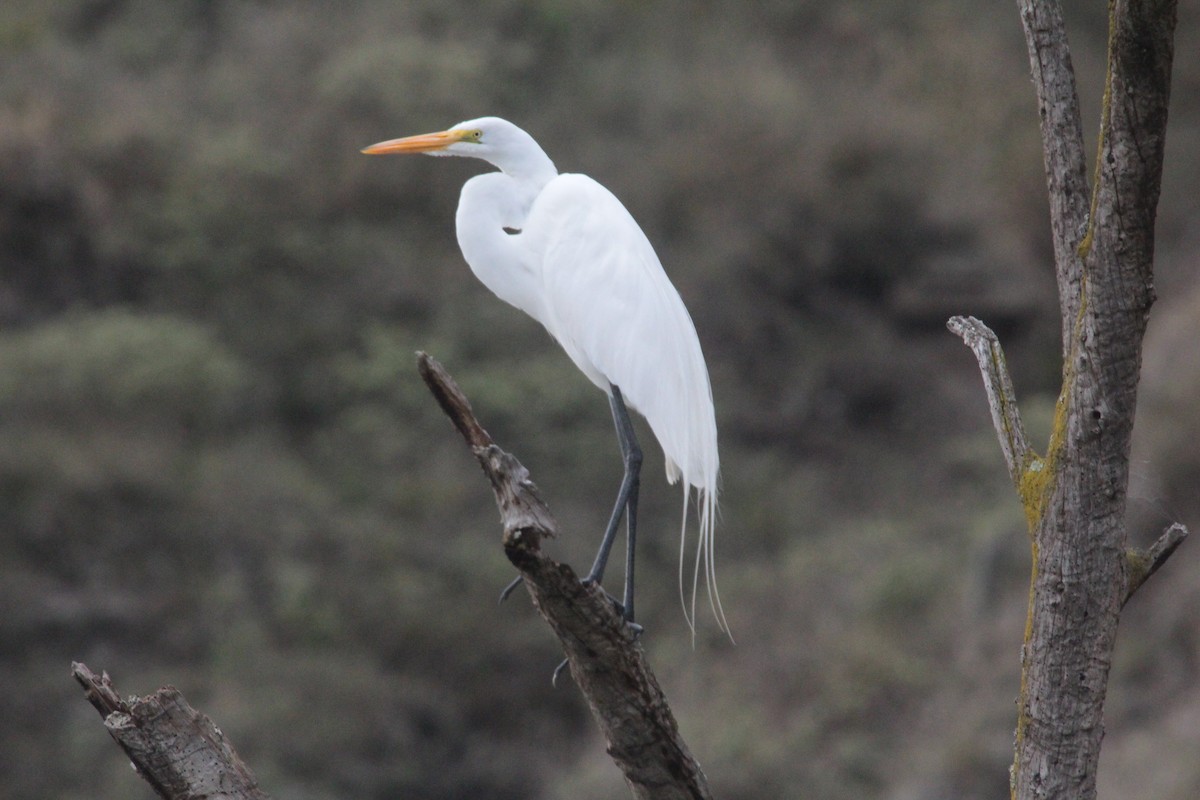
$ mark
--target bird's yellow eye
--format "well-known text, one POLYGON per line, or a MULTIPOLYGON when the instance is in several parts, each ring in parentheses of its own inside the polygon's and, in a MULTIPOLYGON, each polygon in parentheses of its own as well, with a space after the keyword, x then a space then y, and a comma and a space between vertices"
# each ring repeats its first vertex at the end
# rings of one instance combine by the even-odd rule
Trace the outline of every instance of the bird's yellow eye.
POLYGON ((465 140, 478 143, 482 141, 483 135, 483 131, 478 129, 470 130, 465 137, 465 140))

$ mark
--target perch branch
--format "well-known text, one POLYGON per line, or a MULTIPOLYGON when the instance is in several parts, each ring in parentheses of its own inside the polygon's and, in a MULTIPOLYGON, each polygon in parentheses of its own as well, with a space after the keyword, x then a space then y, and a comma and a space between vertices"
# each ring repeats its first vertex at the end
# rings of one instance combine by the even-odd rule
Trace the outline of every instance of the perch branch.
POLYGON ((706 778, 679 734, 676 721, 635 637, 600 585, 584 586, 570 567, 551 560, 539 549, 542 538, 555 536, 556 524, 524 467, 515 458, 498 447, 476 419, 465 396, 444 368, 427 354, 418 353, 418 367, 424 381, 466 441, 491 482, 501 514, 504 552, 521 574, 537 608, 562 643, 573 678, 584 695, 606 739, 608 752, 621 770, 636 799, 710 798, 706 778))
POLYGON ((1002 348, 994 332, 979 320, 973 317, 954 316, 947 323, 948 329, 963 340, 972 351, 978 361, 993 422, 1004 456, 1010 476, 1015 486, 1020 487, 1022 476, 1031 458, 1031 452, 1019 412, 1014 389, 1002 348))
POLYGON ((175 688, 165 687, 145 698, 132 697, 127 701, 120 698, 106 672, 97 677, 84 663, 72 663, 73 676, 84 689, 88 700, 99 712, 109 733, 126 753, 136 771, 165 800, 193 800, 198 797, 216 800, 267 800, 267 795, 258 788, 256 779, 211 720, 191 707, 175 688))
POLYGON ((1188 529, 1180 523, 1174 523, 1166 529, 1158 539, 1146 550, 1131 548, 1126 552, 1129 566, 1126 589, 1122 607, 1144 583, 1151 576, 1166 562, 1188 535, 1188 529))

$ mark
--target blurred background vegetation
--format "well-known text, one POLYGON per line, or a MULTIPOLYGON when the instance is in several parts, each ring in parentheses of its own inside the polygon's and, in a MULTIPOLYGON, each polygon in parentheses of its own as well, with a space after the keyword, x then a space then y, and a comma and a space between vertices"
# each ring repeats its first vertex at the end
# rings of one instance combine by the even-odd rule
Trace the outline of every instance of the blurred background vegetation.
MULTIPOLYGON (((462 264, 452 229, 458 189, 481 163, 362 158, 361 145, 498 113, 530 130, 563 170, 587 172, 615 190, 643 225, 695 317, 712 374, 723 448, 722 587, 737 646, 703 618, 694 647, 675 594, 677 493, 658 479, 661 454, 648 447, 640 601, 646 647, 691 744, 721 798, 997 798, 1006 792, 1028 571, 1023 523, 994 440, 974 360, 943 324, 955 312, 979 315, 1002 334, 1032 432, 1043 438, 1059 381, 1058 327, 1036 113, 1015 6, 974 0, 715 3, 554 0, 329 4, 259 0, 7 0, 0 8, 0 674, 8 700, 0 721, 0 799, 148 797, 68 676, 72 659, 109 670, 127 693, 173 683, 222 725, 273 796, 297 798, 613 798, 626 793, 573 686, 548 684, 560 654, 522 596, 498 609, 494 598, 509 578, 487 485, 415 375, 413 350, 430 350, 460 379, 490 431, 530 467, 565 530, 552 552, 580 567, 594 548, 621 471, 605 402, 536 325, 490 296, 462 264)), ((1158 251, 1159 297, 1148 337, 1131 502, 1131 536, 1145 543, 1171 521, 1200 522, 1200 348, 1196 348, 1200 195, 1200 14, 1182 3, 1158 251)), ((1126 610, 1112 678, 1101 781, 1105 797, 1195 798, 1200 792, 1200 569, 1189 545, 1126 610)), ((1088 130, 1094 130, 1103 68, 1104 12, 1094 1, 1066 3, 1088 130)))

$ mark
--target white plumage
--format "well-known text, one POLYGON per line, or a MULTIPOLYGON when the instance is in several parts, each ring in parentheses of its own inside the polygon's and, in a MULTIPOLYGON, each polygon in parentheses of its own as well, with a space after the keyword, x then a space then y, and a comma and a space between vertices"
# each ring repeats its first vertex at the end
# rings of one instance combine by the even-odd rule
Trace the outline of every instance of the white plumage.
MULTIPOLYGON (((721 628, 728 630, 715 583, 714 538, 719 466, 715 417, 707 369, 691 318, 644 233, 618 199, 600 184, 585 175, 561 174, 530 135, 503 119, 488 117, 463 122, 446 131, 383 142, 363 152, 471 156, 487 161, 501 170, 471 178, 463 188, 455 221, 460 247, 473 272, 494 294, 540 322, 588 378, 613 399, 613 386, 620 388, 614 410, 620 436, 621 397, 645 417, 665 454, 667 481, 683 479, 684 505, 681 538, 680 588, 683 592, 683 565, 690 491, 696 489, 699 512, 699 541, 695 559, 689 622, 693 626, 699 572, 704 571, 712 608, 721 628)), ((632 623, 632 584, 626 583, 626 616, 632 623)), ((600 578, 608 553, 604 547, 591 577, 600 578)), ((609 525, 609 538, 623 510, 619 504, 609 525)), ((635 521, 637 489, 630 505, 630 523, 635 521)))

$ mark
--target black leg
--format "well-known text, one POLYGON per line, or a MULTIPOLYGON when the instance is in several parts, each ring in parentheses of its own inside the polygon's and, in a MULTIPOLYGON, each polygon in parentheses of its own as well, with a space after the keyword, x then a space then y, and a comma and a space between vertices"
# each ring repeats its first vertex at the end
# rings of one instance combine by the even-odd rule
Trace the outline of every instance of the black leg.
POLYGON ((627 622, 633 622, 634 579, 634 559, 636 536, 636 521, 640 471, 643 456, 619 388, 613 385, 610 401, 625 471, 617 499, 600 547, 590 572, 584 581, 590 583, 601 582, 622 516, 628 509, 627 528, 626 580, 623 601, 623 615, 627 622))
MULTIPOLYGON (((627 509, 627 541, 625 579, 625 584, 623 597, 624 617, 627 622, 634 623, 634 592, 635 546, 636 540, 640 466, 642 458, 642 453, 633 440, 633 448, 636 453, 636 464, 633 468, 635 475, 630 488, 626 505, 627 509)), ((627 458, 626 469, 630 469, 630 462, 627 458)), ((632 438, 632 427, 629 434, 632 438)))

